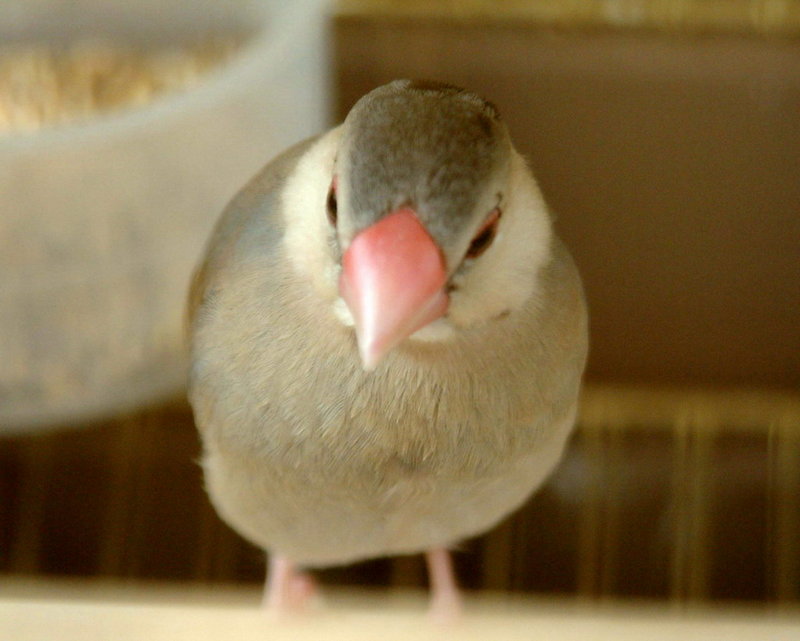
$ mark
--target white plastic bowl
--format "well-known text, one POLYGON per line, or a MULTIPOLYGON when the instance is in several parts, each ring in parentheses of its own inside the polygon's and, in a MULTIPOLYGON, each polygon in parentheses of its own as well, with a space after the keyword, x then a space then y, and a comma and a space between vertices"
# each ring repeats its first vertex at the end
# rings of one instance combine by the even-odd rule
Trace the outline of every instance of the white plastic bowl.
POLYGON ((228 199, 271 157, 291 143, 321 130, 328 120, 324 0, 227 0, 72 0, 4 0, 0 5, 0 41, 62 42, 87 36, 104 36, 141 43, 176 42, 206 32, 247 34, 247 43, 230 62, 206 75, 198 88, 157 98, 146 107, 98 117, 87 123, 42 130, 34 135, 0 136, 0 430, 29 429, 121 412, 180 392, 186 373, 182 341, 182 316, 189 278, 212 226, 228 199))

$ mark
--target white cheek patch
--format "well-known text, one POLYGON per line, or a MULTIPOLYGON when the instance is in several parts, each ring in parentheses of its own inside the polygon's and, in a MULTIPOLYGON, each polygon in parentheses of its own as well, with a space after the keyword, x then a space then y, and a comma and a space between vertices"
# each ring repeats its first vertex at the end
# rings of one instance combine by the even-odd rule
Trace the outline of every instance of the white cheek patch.
POLYGON ((552 230, 547 209, 540 192, 521 155, 513 151, 510 182, 504 212, 499 224, 498 233, 491 247, 477 259, 468 271, 455 282, 457 289, 452 293, 449 318, 456 327, 464 327, 488 320, 521 307, 536 293, 538 270, 549 259, 552 230))
POLYGON ((453 339, 456 335, 454 326, 445 318, 440 318, 417 331, 409 338, 412 340, 418 340, 424 342, 442 342, 453 339))
POLYGON ((339 296, 337 282, 339 269, 332 258, 328 246, 329 224, 324 211, 341 130, 338 126, 324 135, 304 154, 287 180, 281 195, 281 206, 286 230, 285 239, 287 256, 296 270, 309 279, 326 300, 333 301, 339 296))
POLYGON ((333 302, 333 309, 336 316, 345 327, 355 327, 355 321, 349 308, 345 302, 340 296, 333 302))

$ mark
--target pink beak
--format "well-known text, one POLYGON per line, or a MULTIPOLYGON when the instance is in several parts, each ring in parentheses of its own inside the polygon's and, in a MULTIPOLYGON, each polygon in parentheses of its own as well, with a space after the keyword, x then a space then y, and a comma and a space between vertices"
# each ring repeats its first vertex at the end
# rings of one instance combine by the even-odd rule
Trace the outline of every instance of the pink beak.
POLYGON ((442 253, 411 208, 401 208, 393 212, 359 233, 353 240, 344 255, 339 289, 355 320, 357 339, 364 369, 372 370, 385 354, 414 332, 440 317, 447 311, 448 298, 443 288, 447 279, 442 253))

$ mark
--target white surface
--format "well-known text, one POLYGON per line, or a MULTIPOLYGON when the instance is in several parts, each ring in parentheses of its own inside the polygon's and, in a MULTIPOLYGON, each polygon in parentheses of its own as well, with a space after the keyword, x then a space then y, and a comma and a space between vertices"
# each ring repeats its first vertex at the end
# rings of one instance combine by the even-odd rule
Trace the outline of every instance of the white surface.
POLYGON ((359 595, 334 593, 324 609, 301 620, 280 623, 268 619, 260 609, 255 591, 206 591, 154 588, 123 590, 93 586, 71 592, 66 596, 50 590, 0 590, 0 637, 5 641, 32 641, 56 639, 60 641, 129 640, 167 641, 320 639, 326 641, 459 639, 464 640, 500 641, 507 640, 568 641, 606 640, 613 641, 797 641, 800 637, 800 614, 767 615, 725 610, 700 610, 682 614, 664 606, 648 608, 618 605, 582 606, 522 599, 509 600, 491 596, 470 596, 463 620, 449 628, 427 621, 423 595, 398 595, 380 590, 359 595))
POLYGON ((212 73, 198 89, 160 98, 149 106, 39 133, 0 137, 0 430, 21 429, 124 409, 177 391, 184 381, 180 324, 189 278, 213 223, 230 197, 271 157, 293 142, 320 131, 326 124, 327 89, 324 0, 233 0, 229 2, 178 0, 4 0, 0 5, 0 42, 63 40, 87 36, 104 36, 134 41, 173 41, 207 31, 229 29, 253 33, 248 45, 227 65, 212 73))

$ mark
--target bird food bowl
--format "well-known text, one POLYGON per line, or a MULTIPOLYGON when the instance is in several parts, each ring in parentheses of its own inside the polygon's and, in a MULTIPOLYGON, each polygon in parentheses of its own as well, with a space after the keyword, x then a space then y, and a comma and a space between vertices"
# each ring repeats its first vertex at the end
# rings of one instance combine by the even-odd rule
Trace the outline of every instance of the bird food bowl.
MULTIPOLYGON (((184 382, 182 315, 189 278, 213 223, 228 200, 263 163, 287 145, 321 129, 325 123, 326 94, 323 0, 284 3, 265 0, 139 0, 133 3, 123 0, 5 0, 0 6, 0 48, 5 56, 11 49, 55 86, 53 101, 80 100, 65 82, 64 59, 77 51, 111 66, 113 57, 165 53, 146 74, 171 76, 159 94, 151 77, 131 72, 146 89, 127 86, 117 77, 119 99, 107 99, 112 107, 82 104, 75 117, 49 120, 43 108, 10 118, 7 95, 0 100, 0 430, 19 430, 108 415, 178 393, 184 382), (214 43, 216 61, 196 64, 204 43, 214 43), (185 78, 181 65, 191 67, 191 78, 185 78), (47 64, 62 64, 60 72, 47 68, 47 64), (169 91, 170 83, 184 89, 169 91)), ((94 78, 90 93, 107 93, 94 78)))

